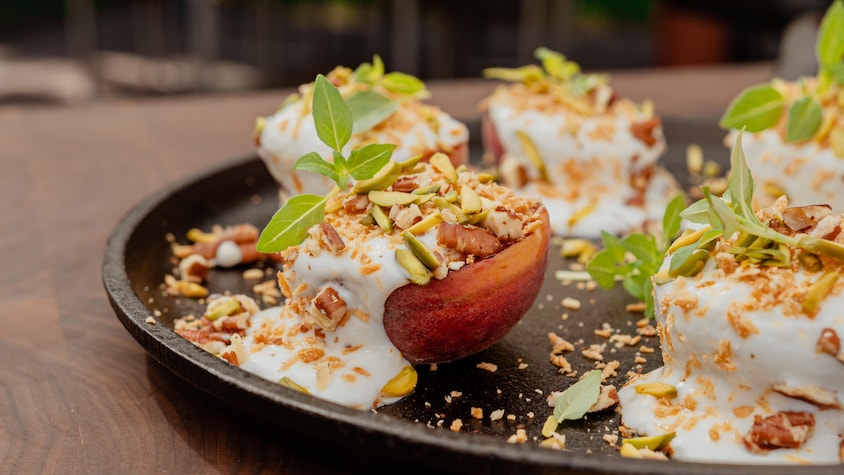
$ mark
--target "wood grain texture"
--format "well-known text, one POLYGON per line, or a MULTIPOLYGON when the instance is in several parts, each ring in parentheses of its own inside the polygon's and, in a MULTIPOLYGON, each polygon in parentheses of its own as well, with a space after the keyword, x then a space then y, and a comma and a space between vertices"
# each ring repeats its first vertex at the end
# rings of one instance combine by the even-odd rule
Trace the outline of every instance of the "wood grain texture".
MULTIPOLYGON (((218 164, 253 152, 252 132, 255 116, 271 113, 289 91, 270 91, 213 97, 202 96, 148 100, 111 100, 72 108, 0 106, 0 362, 0 472, 23 473, 175 473, 240 472, 343 473, 342 467, 330 465, 330 457, 310 457, 226 413, 222 406, 154 362, 116 320, 101 284, 102 257, 109 232, 131 207, 160 188, 218 164)), ((663 116, 716 117, 740 88, 768 79, 773 67, 766 65, 617 73, 613 79, 618 90, 637 99, 651 98, 663 116)), ((434 102, 464 121, 478 118, 478 102, 495 87, 490 81, 444 81, 430 84, 434 102)))

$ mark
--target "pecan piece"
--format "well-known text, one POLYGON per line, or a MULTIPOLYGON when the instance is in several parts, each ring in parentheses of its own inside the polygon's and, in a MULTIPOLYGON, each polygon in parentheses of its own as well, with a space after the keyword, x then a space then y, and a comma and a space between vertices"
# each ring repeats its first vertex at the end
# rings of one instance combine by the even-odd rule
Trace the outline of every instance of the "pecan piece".
POLYGON ((492 255, 501 250, 502 245, 498 238, 491 232, 483 228, 473 227, 469 227, 457 224, 444 222, 438 227, 437 240, 440 245, 482 258, 492 255))
POLYGON ((654 135, 654 129, 662 124, 658 117, 654 116, 649 119, 642 122, 632 124, 630 130, 632 135, 650 147, 657 143, 657 139, 654 135))
POLYGON ((319 326, 328 331, 334 330, 345 315, 347 308, 345 302, 332 287, 325 287, 311 302, 311 306, 309 312, 319 326))
POLYGON ((410 192, 414 190, 419 187, 415 176, 409 176, 405 175, 401 176, 393 183, 392 188, 393 191, 410 192))
POLYGON ((587 410, 587 413, 591 413, 605 410, 616 405, 620 400, 614 385, 601 385, 598 401, 587 410))
POLYGON ((791 207, 782 210, 782 216, 784 224, 794 231, 800 231, 815 225, 823 218, 832 213, 832 208, 828 205, 811 205, 807 206, 791 207))
POLYGON ((345 244, 342 238, 330 224, 324 222, 315 225, 308 229, 309 234, 321 244, 319 245, 332 252, 333 254, 338 255, 342 253, 345 248, 345 244))
POLYGON ((763 453, 780 448, 799 448, 807 441, 813 430, 815 423, 814 415, 807 412, 781 411, 764 418, 759 415, 754 416, 754 421, 752 427, 744 437, 743 441, 747 449, 754 453, 763 453))
POLYGON ((370 202, 369 201, 368 196, 364 194, 360 195, 355 194, 351 196, 344 200, 343 205, 345 211, 351 214, 360 214, 366 212, 370 202))
POLYGON ((828 354, 834 356, 843 362, 844 362, 844 354, 841 353, 840 339, 835 330, 831 328, 824 328, 821 333, 821 334, 816 343, 816 352, 819 353, 828 354))

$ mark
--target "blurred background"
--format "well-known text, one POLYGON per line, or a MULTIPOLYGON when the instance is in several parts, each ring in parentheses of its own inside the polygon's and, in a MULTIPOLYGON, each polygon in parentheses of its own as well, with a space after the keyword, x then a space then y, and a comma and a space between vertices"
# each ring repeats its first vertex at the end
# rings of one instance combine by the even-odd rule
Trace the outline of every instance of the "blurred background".
POLYGON ((830 0, 690 0, 114 0, 0 0, 0 104, 76 104, 113 97, 151 97, 180 94, 206 94, 295 86, 339 64, 353 67, 379 53, 390 71, 402 71, 426 79, 479 77, 483 68, 497 66, 513 67, 533 62, 533 50, 545 45, 580 63, 585 71, 765 61, 776 62, 782 75, 814 74, 814 30, 830 0), (805 45, 792 55, 789 43, 805 45))

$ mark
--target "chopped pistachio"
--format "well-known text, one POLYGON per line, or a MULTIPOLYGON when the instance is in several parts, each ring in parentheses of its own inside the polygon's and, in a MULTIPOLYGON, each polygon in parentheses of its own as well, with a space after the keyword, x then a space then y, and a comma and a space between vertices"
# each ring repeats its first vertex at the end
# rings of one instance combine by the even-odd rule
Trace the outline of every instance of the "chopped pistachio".
POLYGON ((377 205, 387 207, 391 207, 395 205, 407 205, 415 202, 420 196, 410 193, 391 191, 372 190, 368 194, 369 201, 377 205))
POLYGON ((638 449, 647 448, 653 450, 660 450, 665 448, 676 436, 676 431, 653 436, 640 437, 624 439, 622 442, 622 447, 625 445, 630 445, 638 449))
POLYGON ((422 159, 424 155, 416 155, 400 163, 402 173, 407 173, 414 169, 419 163, 422 159))
POLYGON ((482 211, 482 203, 480 197, 477 192, 470 187, 464 185, 460 191, 460 202, 462 211, 468 214, 472 214, 482 211))
POLYGON ((358 194, 363 194, 375 190, 383 190, 392 185, 398 178, 402 170, 401 165, 391 160, 369 179, 357 181, 353 187, 353 191, 358 194))
POLYGON ((402 368, 399 373, 390 380, 381 390, 382 394, 389 397, 399 397, 407 395, 414 390, 418 380, 418 375, 416 371, 413 367, 408 365, 402 368))
POLYGON ((597 205, 593 203, 586 206, 574 212, 572 216, 568 220, 568 225, 573 226, 581 220, 593 212, 597 205))
POLYGON ((435 194, 439 191, 441 185, 437 184, 432 184, 427 186, 421 187, 414 189, 411 193, 420 195, 435 194))
POLYGON ((765 181, 762 186, 763 191, 768 195, 772 197, 777 198, 781 196, 786 195, 786 193, 783 187, 777 183, 772 181, 765 181))
POLYGON ((469 218, 462 212, 461 208, 449 202, 443 197, 435 197, 433 200, 434 204, 438 209, 443 210, 447 210, 453 214, 458 223, 465 223, 469 218))
POLYGON ((688 277, 695 275, 702 270, 706 262, 710 256, 710 252, 703 249, 695 249, 687 258, 687 259, 674 269, 669 271, 668 275, 671 277, 683 276, 688 277))
POLYGON ((677 395, 677 388, 666 383, 658 382, 646 383, 635 385, 634 390, 639 394, 645 394, 657 397, 667 397, 672 398, 677 395))
POLYGON ((424 266, 432 270, 437 268, 440 264, 435 255, 412 233, 405 231, 402 235, 408 247, 424 266))
POLYGON ((193 228, 188 231, 186 236, 188 240, 193 242, 210 243, 214 242, 217 238, 217 234, 213 233, 206 233, 201 230, 196 228, 193 228))
POLYGON ((445 200, 451 203, 455 203, 458 201, 459 195, 456 190, 450 190, 442 196, 445 200))
POLYGON ((435 211, 413 225, 406 230, 406 232, 416 235, 419 235, 424 233, 435 226, 439 224, 443 221, 442 217, 439 211, 435 211))
POLYGON ((839 277, 839 273, 830 271, 825 273, 815 282, 809 288, 802 304, 802 308, 805 313, 811 316, 815 315, 819 309, 820 302, 829 294, 839 277))
POLYGON ((619 453, 622 457, 628 458, 639 459, 643 459, 644 457, 636 447, 631 444, 622 444, 619 453))
POLYGON ((389 217, 381 207, 377 205, 373 206, 371 211, 371 215, 374 220, 378 225, 385 233, 390 234, 393 232, 393 225, 392 221, 389 217))
POLYGON ((238 300, 234 298, 232 298, 223 303, 216 307, 210 312, 205 316, 210 320, 216 320, 224 316, 228 316, 233 315, 241 311, 241 306, 238 300))
POLYGON ((541 432, 544 437, 551 437, 553 432, 556 432, 559 423, 554 415, 549 415, 544 424, 541 432))
POLYGON ((300 385, 287 376, 283 376, 278 382, 278 385, 292 389, 296 390, 305 394, 310 394, 308 390, 304 387, 300 385))
POLYGON ((704 177, 711 178, 716 177, 721 175, 722 171, 722 167, 718 162, 711 160, 707 160, 704 164, 703 169, 703 173, 704 177))
POLYGON ((489 183, 495 180, 494 176, 488 173, 478 173, 477 176, 478 182, 484 184, 489 183))
POLYGON ((802 251, 797 254, 797 258, 800 263, 804 269, 809 272, 817 272, 821 270, 823 266, 821 260, 816 254, 804 251, 802 251))
POLYGON ((458 179, 458 173, 448 156, 442 153, 436 153, 430 157, 429 161, 434 168, 445 176, 448 182, 452 184, 456 183, 458 179))
POLYGON ((686 162, 688 171, 692 175, 699 175, 702 173, 704 160, 702 149, 699 144, 690 144, 686 150, 686 162))
POLYGON ((522 146, 525 155, 537 169, 540 175, 540 179, 545 182, 549 182, 549 178, 546 166, 536 146, 527 134, 520 130, 517 130, 516 132, 522 146))
POLYGON ((402 248, 396 249, 396 256, 397 260, 403 269, 408 273, 410 281, 418 285, 424 285, 428 283, 432 277, 431 273, 420 260, 416 257, 412 251, 402 248))
POLYGON ((693 243, 699 240, 704 233, 708 231, 712 227, 708 227, 703 228, 693 231, 688 229, 670 245, 668 252, 669 254, 673 253, 680 248, 684 247, 693 243))
POLYGON ((483 211, 474 214, 467 218, 466 223, 474 225, 481 225, 488 216, 490 212, 490 209, 484 209, 483 211))

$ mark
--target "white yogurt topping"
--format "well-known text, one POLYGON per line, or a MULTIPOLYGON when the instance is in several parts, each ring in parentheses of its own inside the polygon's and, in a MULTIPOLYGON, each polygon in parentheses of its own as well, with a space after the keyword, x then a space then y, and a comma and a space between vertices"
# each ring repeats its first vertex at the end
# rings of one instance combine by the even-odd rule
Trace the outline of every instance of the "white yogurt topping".
MULTIPOLYGON (((289 281, 291 288, 306 284, 305 296, 314 297, 325 287, 331 286, 347 304, 347 308, 360 311, 363 318, 352 314, 344 324, 331 331, 324 331, 325 338, 314 337, 316 326, 303 333, 296 330, 303 323, 309 322, 301 312, 286 306, 267 309, 252 317, 244 342, 250 355, 248 361, 240 363, 240 367, 272 381, 277 381, 286 376, 305 388, 313 395, 351 407, 366 409, 391 402, 380 395, 380 389, 409 363, 388 339, 382 324, 385 300, 395 289, 408 283, 406 275, 395 259, 396 244, 388 238, 374 237, 366 241, 360 252, 368 254, 373 264, 381 265, 378 270, 365 276, 361 274, 360 262, 351 258, 348 252, 338 256, 326 251, 313 256, 303 250, 298 251, 291 267, 297 278, 289 281), (266 335, 271 329, 283 335, 281 344, 256 345, 257 334, 266 335), (295 357, 308 348, 320 348, 325 355, 316 362, 307 362, 295 357), (319 371, 330 372, 329 383, 324 386, 319 383, 319 371), (323 367, 333 357, 337 360, 328 368, 323 367), (287 361, 296 361, 288 366, 287 361)), ((286 270, 286 275, 294 275, 286 270)))
MULTIPOLYGON (((324 194, 334 185, 330 179, 316 173, 293 171, 293 165, 298 158, 310 152, 318 152, 325 160, 332 161, 332 150, 318 138, 310 108, 303 115, 304 101, 299 100, 283 108, 268 118, 260 136, 260 144, 257 151, 273 176, 289 194, 309 193, 324 194)), ((434 107, 411 101, 403 101, 390 117, 370 131, 353 135, 343 150, 346 157, 351 150, 370 143, 395 144, 396 148, 392 156, 393 161, 401 162, 415 156, 465 146, 468 140, 468 128, 462 123, 434 107)))
POLYGON ((583 116, 558 108, 543 110, 528 108, 499 91, 488 103, 488 114, 503 149, 502 170, 520 165, 528 172, 530 181, 523 191, 541 195, 550 215, 552 231, 557 235, 598 238, 603 230, 619 234, 642 226, 648 218, 660 220, 666 205, 677 191, 673 178, 667 172, 657 169, 655 183, 645 183, 644 203, 633 204, 639 192, 630 185, 635 177, 654 165, 666 148, 661 128, 657 126, 653 133, 657 140, 651 147, 632 135, 631 125, 647 120, 646 116, 627 103, 612 114, 583 116), (534 144, 547 169, 549 180, 554 187, 536 185, 539 174, 524 150, 518 131, 527 135, 534 144))
MULTIPOLYGON (((791 387, 812 386, 834 392, 840 404, 844 389, 844 364, 833 356, 816 352, 816 343, 824 327, 844 329, 844 297, 840 286, 822 302, 819 313, 813 318, 794 311, 794 300, 781 301, 769 293, 756 297, 753 275, 740 280, 733 274, 725 276, 710 259, 704 271, 692 278, 680 278, 656 287, 657 317, 665 366, 634 380, 619 391, 623 424, 643 435, 656 435, 676 431, 676 437, 671 443, 674 460, 764 464, 787 463, 838 464, 841 435, 844 431, 844 411, 832 408, 823 410, 812 404, 774 392, 771 386, 786 385, 791 387), (768 416, 778 411, 804 411, 814 414, 816 422, 813 434, 799 449, 777 449, 764 454, 751 453, 741 440, 754 423, 754 415, 768 416), (636 394, 634 385, 662 381, 677 387, 678 395, 667 403, 647 394, 636 394)), ((793 279, 773 277, 773 288, 792 288, 817 279, 819 275, 798 271, 793 279)))
MULTIPOLYGON (((837 157, 831 148, 822 146, 813 140, 803 143, 787 143, 782 140, 781 133, 773 128, 757 133, 745 133, 742 142, 746 160, 756 182, 755 195, 759 207, 769 206, 778 196, 778 189, 785 193, 791 206, 799 206, 817 204, 830 204, 835 213, 844 212, 844 194, 841 189, 844 184, 844 160, 837 157)), ((731 132, 725 140, 730 147, 734 143, 736 132, 731 132)))

